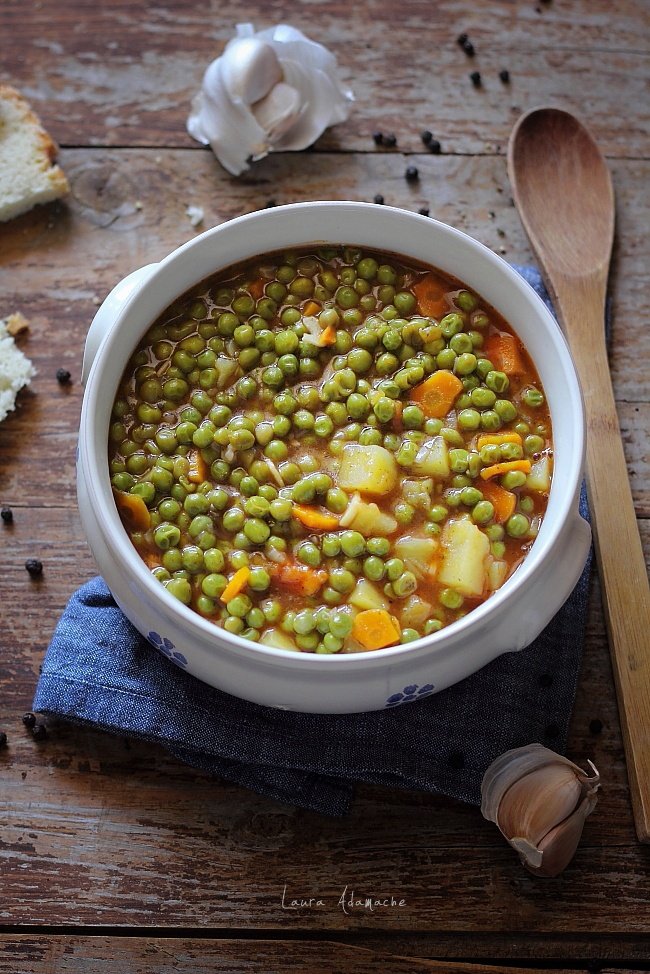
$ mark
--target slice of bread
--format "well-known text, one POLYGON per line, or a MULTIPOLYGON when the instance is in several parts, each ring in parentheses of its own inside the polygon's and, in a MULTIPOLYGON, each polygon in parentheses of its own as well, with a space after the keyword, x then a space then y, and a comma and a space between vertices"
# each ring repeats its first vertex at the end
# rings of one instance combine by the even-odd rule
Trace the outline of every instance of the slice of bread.
POLYGON ((45 130, 25 99, 12 87, 0 85, 0 221, 7 221, 29 210, 35 205, 58 199, 70 190, 65 174, 54 162, 58 148, 45 130))

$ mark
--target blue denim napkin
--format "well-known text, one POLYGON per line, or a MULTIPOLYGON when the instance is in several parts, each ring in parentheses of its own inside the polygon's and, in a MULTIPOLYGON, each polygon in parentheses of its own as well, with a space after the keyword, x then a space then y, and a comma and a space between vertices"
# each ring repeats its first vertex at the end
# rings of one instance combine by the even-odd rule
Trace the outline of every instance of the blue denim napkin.
MULTIPOLYGON (((466 680, 438 694, 420 700, 406 688, 399 704, 383 711, 348 715, 319 715, 281 711, 248 702, 209 687, 176 666, 162 644, 160 654, 133 628, 118 608, 102 578, 92 579, 72 596, 57 627, 45 658, 33 705, 33 710, 130 737, 158 742, 184 762, 269 797, 330 815, 342 815, 351 804, 355 782, 367 782, 437 793, 480 805, 480 783, 486 767, 503 751, 538 740, 557 751, 564 749, 580 664, 587 606, 589 562, 571 596, 536 641, 522 652, 505 654, 466 680)), ((516 268, 549 304, 537 270, 516 268)), ((583 489, 580 512, 589 517, 583 489)))

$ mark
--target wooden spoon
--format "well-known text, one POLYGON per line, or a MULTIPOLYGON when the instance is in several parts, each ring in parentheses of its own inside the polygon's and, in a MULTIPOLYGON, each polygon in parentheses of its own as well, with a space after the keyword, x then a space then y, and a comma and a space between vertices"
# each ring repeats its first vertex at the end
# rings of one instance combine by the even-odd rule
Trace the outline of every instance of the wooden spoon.
POLYGON ((587 430, 586 447, 587 480, 594 538, 625 748, 634 817, 639 841, 650 842, 650 589, 631 495, 608 364, 604 326, 605 296, 614 233, 614 197, 609 172, 600 151, 586 128, 572 114, 553 108, 539 108, 521 116, 511 134, 508 150, 508 171, 514 194, 514 199, 573 354, 584 397, 587 430))

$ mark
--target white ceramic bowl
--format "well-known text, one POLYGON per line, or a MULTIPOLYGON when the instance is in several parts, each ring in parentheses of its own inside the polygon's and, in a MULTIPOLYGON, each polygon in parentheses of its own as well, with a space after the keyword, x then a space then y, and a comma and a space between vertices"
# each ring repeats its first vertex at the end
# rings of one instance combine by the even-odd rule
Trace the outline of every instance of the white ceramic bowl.
POLYGON ((591 531, 577 510, 584 451, 583 411, 578 382, 565 340, 548 310, 529 285, 500 258, 462 232, 423 216, 393 208, 353 202, 300 203, 252 213, 200 234, 159 263, 137 270, 113 290, 98 312, 89 332, 84 367, 87 380, 81 417, 78 464, 78 498, 83 525, 98 566, 121 609, 153 646, 198 678, 232 694, 272 707, 313 712, 354 712, 380 709, 434 693, 468 676, 504 652, 521 650, 539 634, 571 592, 586 561, 591 531), (496 308, 515 329, 533 358, 548 398, 554 431, 554 477, 546 514, 538 537, 524 562, 496 594, 457 623, 417 642, 370 653, 327 656, 263 647, 220 629, 174 599, 145 567, 122 526, 111 493, 107 455, 107 441, 112 403, 126 362, 146 329, 180 294, 218 270, 267 252, 315 244, 348 244, 385 250, 430 264, 459 278, 496 308))

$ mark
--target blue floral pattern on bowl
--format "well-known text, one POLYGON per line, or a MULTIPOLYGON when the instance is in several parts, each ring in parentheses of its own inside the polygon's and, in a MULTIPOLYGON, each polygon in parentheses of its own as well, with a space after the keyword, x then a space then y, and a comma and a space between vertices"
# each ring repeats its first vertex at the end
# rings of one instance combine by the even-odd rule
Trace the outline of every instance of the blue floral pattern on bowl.
POLYGON ((147 636, 148 640, 153 647, 157 649, 167 658, 178 666, 182 668, 186 667, 188 662, 185 656, 180 652, 176 650, 174 644, 167 638, 162 636, 154 631, 150 631, 147 636))
POLYGON ((435 688, 433 684, 427 684, 420 686, 416 684, 407 686, 401 691, 393 694, 387 698, 385 705, 386 708, 394 707, 420 699, 430 695, 434 692, 435 688))

